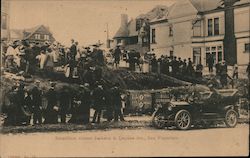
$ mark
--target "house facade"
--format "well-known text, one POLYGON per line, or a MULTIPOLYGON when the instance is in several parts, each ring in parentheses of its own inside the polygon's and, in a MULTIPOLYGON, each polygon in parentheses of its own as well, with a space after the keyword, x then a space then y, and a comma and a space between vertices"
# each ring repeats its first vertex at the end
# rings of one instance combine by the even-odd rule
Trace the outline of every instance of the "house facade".
POLYGON ((50 32, 49 28, 44 26, 45 25, 40 25, 29 29, 19 30, 14 29, 10 30, 10 39, 11 41, 20 40, 27 40, 31 43, 44 43, 46 41, 51 42, 51 43, 55 41, 55 38, 54 38, 52 33, 50 32))
MULTIPOLYGON (((195 64, 200 64, 206 65, 207 57, 210 52, 214 58, 214 63, 224 60, 230 59, 230 56, 226 57, 225 46, 225 34, 228 29, 225 23, 225 10, 220 0, 213 0, 213 4, 208 0, 181 0, 183 1, 178 1, 170 7, 170 9, 165 18, 157 20, 152 20, 150 23, 150 32, 151 36, 150 43, 150 49, 154 51, 158 56, 163 55, 171 55, 183 58, 191 58, 195 64)), ((233 7, 234 11, 233 12, 234 21, 232 21, 233 25, 233 35, 235 38, 235 51, 237 64, 242 65, 248 64, 249 60, 249 36, 250 29, 249 23, 250 3, 246 0, 242 0, 235 3, 233 7)))
POLYGON ((150 43, 150 34, 149 21, 161 15, 164 15, 167 10, 167 6, 158 6, 154 8, 149 12, 145 14, 140 15, 134 19, 132 19, 128 21, 128 17, 126 14, 122 14, 121 17, 121 23, 120 27, 113 38, 112 45, 111 47, 116 47, 114 46, 118 45, 122 46, 125 50, 134 50, 139 52, 142 54, 149 51, 150 43))

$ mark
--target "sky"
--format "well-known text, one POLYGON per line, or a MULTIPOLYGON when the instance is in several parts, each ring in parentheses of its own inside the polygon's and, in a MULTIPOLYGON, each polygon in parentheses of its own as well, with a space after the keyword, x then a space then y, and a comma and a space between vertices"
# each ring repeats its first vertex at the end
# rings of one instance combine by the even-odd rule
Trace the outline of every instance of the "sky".
POLYGON ((109 37, 112 38, 118 29, 120 25, 121 21, 121 14, 128 14, 129 19, 134 18, 141 14, 146 13, 152 9, 157 5, 164 5, 169 6, 173 4, 174 0, 114 0, 46 0, 10 0, 10 28, 15 29, 21 29, 30 28, 42 24, 49 27, 49 28, 56 40, 66 45, 69 45, 72 38, 79 42, 79 44, 84 46, 96 43, 100 40, 101 42, 105 42, 107 37, 107 33, 105 32, 107 29, 107 23, 109 30, 109 37))

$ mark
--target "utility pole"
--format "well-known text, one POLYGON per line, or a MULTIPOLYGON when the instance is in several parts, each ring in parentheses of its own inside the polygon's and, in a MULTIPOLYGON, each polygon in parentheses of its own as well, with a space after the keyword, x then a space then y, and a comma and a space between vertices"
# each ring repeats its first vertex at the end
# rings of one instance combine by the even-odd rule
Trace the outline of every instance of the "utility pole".
POLYGON ((106 47, 109 48, 110 48, 110 44, 109 35, 109 31, 108 22, 106 25, 106 37, 107 35, 106 40, 106 47))

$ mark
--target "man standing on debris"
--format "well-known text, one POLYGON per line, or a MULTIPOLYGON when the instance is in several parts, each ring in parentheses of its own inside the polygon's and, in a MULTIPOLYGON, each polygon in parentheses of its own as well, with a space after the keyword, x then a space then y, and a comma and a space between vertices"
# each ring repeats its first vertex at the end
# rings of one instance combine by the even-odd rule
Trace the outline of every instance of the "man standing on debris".
POLYGON ((223 60, 221 65, 220 68, 220 80, 222 87, 222 88, 226 88, 227 86, 227 76, 228 78, 227 69, 227 65, 225 61, 223 60))
POLYGON ((119 69, 120 57, 121 53, 120 46, 121 45, 117 45, 115 50, 114 53, 114 60, 116 70, 118 67, 119 69))
POLYGON ((33 110, 33 124, 42 124, 42 98, 41 94, 42 96, 40 89, 39 91, 39 86, 40 82, 38 81, 36 81, 35 86, 31 91, 31 93, 33 101, 32 112, 33 110))
POLYGON ((207 62, 210 74, 211 73, 213 72, 214 59, 212 54, 210 52, 208 55, 207 62))
POLYGON ((157 71, 158 63, 155 55, 154 55, 151 61, 151 70, 153 73, 157 73, 157 71))
POLYGON ((191 58, 188 58, 187 72, 187 73, 189 77, 193 77, 194 73, 193 61, 192 63, 191 58))
POLYGON ((72 44, 70 48, 70 56, 72 60, 75 60, 75 57, 77 53, 77 49, 76 42, 75 43, 74 39, 71 39, 72 44))
POLYGON ((120 119, 120 121, 125 121, 123 115, 122 110, 121 112, 122 108, 121 97, 121 92, 119 86, 119 85, 117 82, 112 89, 113 95, 113 101, 115 113, 114 114, 114 121, 118 121, 119 117, 120 119))
POLYGON ((56 123, 58 122, 57 113, 57 104, 56 106, 57 102, 57 95, 55 89, 55 85, 56 85, 55 83, 51 83, 51 86, 49 90, 46 95, 48 102, 48 104, 45 111, 45 119, 44 123, 47 124, 51 124, 56 123))
POLYGON ((93 107, 95 111, 93 118, 92 123, 95 123, 97 120, 97 123, 100 123, 100 120, 103 107, 105 103, 105 96, 104 92, 103 87, 99 82, 97 82, 97 86, 93 91, 93 97, 94 103, 94 107, 93 107))

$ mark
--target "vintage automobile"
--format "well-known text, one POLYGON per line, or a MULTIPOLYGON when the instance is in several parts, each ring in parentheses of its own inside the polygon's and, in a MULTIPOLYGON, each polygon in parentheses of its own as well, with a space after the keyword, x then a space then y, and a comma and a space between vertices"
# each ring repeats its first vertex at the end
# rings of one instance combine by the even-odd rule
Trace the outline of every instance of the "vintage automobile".
POLYGON ((158 128, 162 128, 171 126, 175 126, 181 130, 186 130, 191 128, 191 126, 205 125, 207 127, 212 124, 216 122, 224 122, 227 127, 235 127, 237 123, 239 115, 237 102, 238 102, 237 89, 232 89, 230 90, 217 90, 204 92, 200 92, 193 94, 186 100, 176 100, 163 104, 158 104, 155 111, 152 116, 152 122, 154 126, 158 128))

